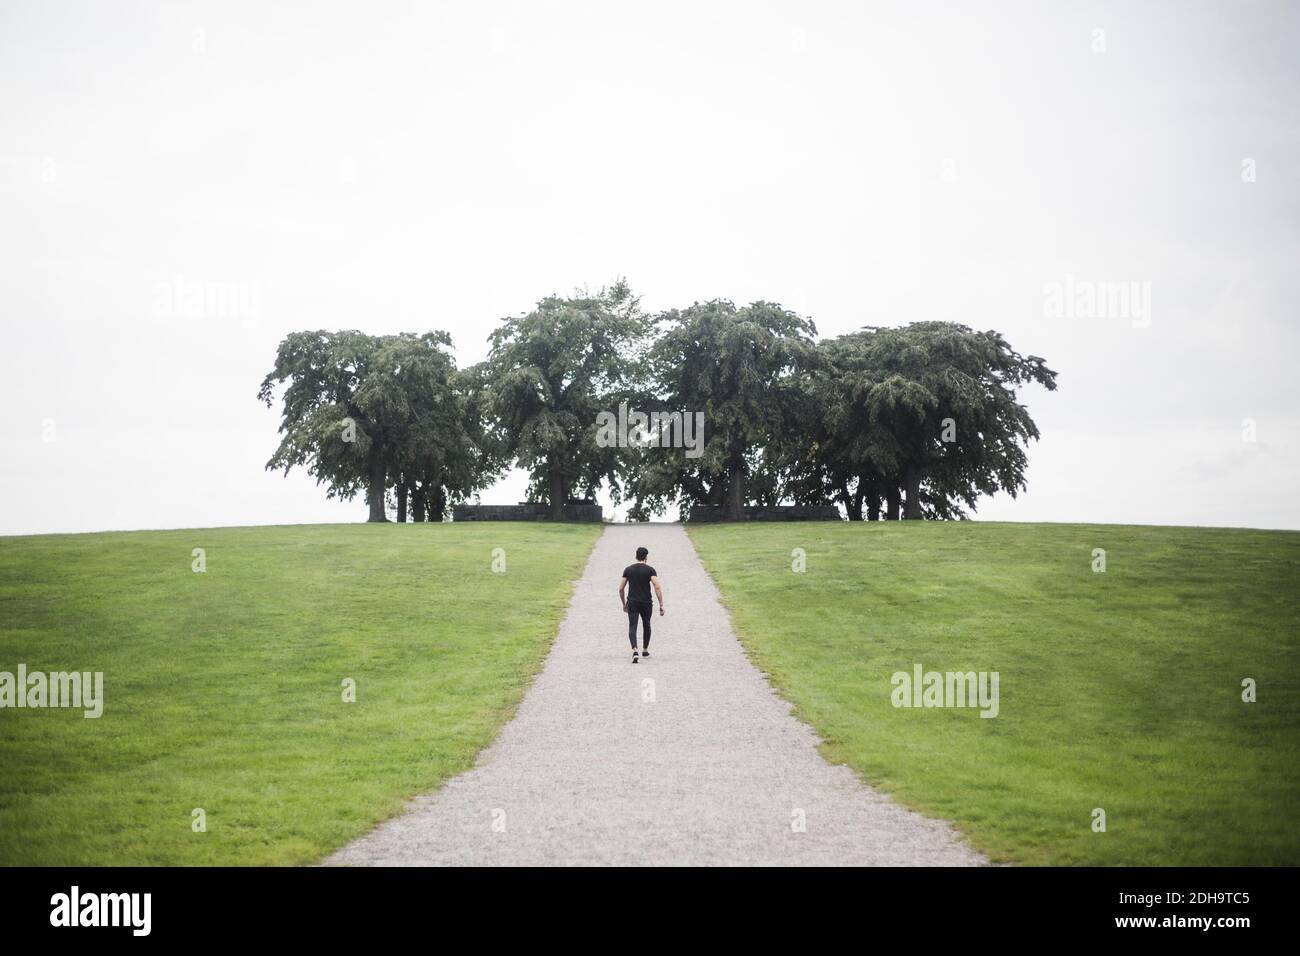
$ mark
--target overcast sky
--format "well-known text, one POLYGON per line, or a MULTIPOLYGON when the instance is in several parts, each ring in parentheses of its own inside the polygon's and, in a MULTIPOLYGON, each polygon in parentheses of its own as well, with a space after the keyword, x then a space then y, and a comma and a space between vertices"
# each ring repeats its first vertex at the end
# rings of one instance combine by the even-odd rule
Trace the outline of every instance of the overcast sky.
MULTIPOLYGON (((626 276, 651 311, 715 297, 774 300, 814 319, 822 336, 916 320, 950 320, 1003 332, 1018 351, 1043 355, 1059 374, 1059 391, 1023 393, 1044 437, 1029 449, 1028 493, 984 504, 981 519, 1300 527, 1297 383, 1300 232, 1298 3, 647 3, 85 3, 0 2, 0 390, 0 533, 363 520, 364 502, 330 503, 305 473, 266 473, 279 418, 254 399, 281 337, 292 330, 354 328, 376 333, 447 329, 462 365, 483 359, 490 329, 545 295, 626 276), (1107 312, 1106 289, 1135 291, 1127 312, 1107 312)), ((487 503, 519 501, 525 483, 516 475, 482 496, 487 503)))

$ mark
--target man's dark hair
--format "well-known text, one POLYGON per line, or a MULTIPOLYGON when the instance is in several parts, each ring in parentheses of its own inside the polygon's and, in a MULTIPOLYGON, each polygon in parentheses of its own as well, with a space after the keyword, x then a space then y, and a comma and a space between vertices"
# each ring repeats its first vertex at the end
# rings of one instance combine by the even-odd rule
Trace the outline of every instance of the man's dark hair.
POLYGON ((648 555, 648 549, 644 547, 638 547, 636 551, 636 560, 640 561, 646 559, 648 555))

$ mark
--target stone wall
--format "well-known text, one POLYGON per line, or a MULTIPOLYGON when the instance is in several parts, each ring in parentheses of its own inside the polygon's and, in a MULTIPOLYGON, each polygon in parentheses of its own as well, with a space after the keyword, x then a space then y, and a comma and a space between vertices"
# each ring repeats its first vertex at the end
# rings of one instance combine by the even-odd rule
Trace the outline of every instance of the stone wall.
MULTIPOLYGON (((452 510, 453 521, 542 521, 550 519, 550 505, 543 503, 523 502, 516 505, 494 505, 456 504, 452 510)), ((598 522, 603 521, 603 508, 594 502, 571 502, 563 508, 563 521, 598 522)))
MULTIPOLYGON (((790 506, 749 506, 742 508, 742 521, 836 521, 843 520, 838 509, 832 505, 792 505, 790 506)), ((728 521, 730 510, 727 506, 698 505, 691 508, 687 520, 694 523, 728 521)))

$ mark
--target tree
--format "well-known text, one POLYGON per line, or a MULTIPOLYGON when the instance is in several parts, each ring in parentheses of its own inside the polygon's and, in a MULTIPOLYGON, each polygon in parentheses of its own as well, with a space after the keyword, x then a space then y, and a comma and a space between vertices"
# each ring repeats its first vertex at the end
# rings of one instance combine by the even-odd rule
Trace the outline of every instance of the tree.
POLYGON ((506 319, 493 333, 487 365, 487 409, 502 451, 530 473, 529 500, 548 500, 552 518, 559 519, 571 494, 593 495, 607 481, 617 501, 628 459, 626 450, 596 443, 597 414, 617 407, 635 373, 638 355, 653 327, 623 279, 595 294, 579 293, 569 298, 547 297, 525 316, 506 319))
POLYGON ((655 390, 667 407, 687 415, 703 411, 705 430, 702 454, 693 458, 681 453, 641 455, 639 474, 632 487, 639 504, 638 516, 650 509, 658 510, 674 498, 685 508, 695 504, 725 505, 731 518, 738 521, 747 502, 773 503, 781 497, 782 476, 767 455, 767 447, 777 442, 798 421, 802 392, 801 380, 816 363, 815 324, 773 303, 757 302, 740 309, 727 300, 715 300, 662 314, 657 321, 668 328, 652 348, 655 390))
MULTIPOLYGON (((275 386, 288 382, 283 394, 282 441, 266 467, 272 469, 306 466, 318 482, 329 485, 328 496, 349 499, 365 488, 371 522, 386 522, 385 493, 389 480, 406 461, 427 461, 428 456, 445 454, 446 424, 459 410, 449 383, 456 369, 449 353, 450 339, 444 332, 374 336, 355 331, 331 332, 317 331, 290 334, 279 345, 275 365, 259 388, 259 399, 272 406, 275 386)), ((459 434, 451 430, 452 442, 459 441, 459 434)))
POLYGON ((884 500, 884 518, 954 518, 975 510, 978 496, 1002 490, 1014 496, 1025 487, 1026 443, 1040 434, 1026 408, 1017 401, 1017 388, 1034 381, 1053 391, 1056 375, 1040 357, 1018 355, 998 332, 977 332, 957 323, 919 322, 900 328, 868 328, 822 344, 825 362, 809 388, 807 401, 822 411, 813 427, 804 457, 786 456, 794 477, 791 485, 807 497, 827 491, 844 504, 851 520, 860 518, 863 504, 875 519, 884 500))
POLYGON ((823 504, 829 499, 841 503, 850 521, 862 520, 864 506, 871 521, 880 517, 889 477, 897 470, 901 451, 892 433, 873 417, 867 400, 880 380, 865 346, 868 333, 858 333, 818 343, 820 361, 803 384, 797 424, 784 434, 776 450, 781 467, 787 473, 786 492, 796 504, 823 504))
POLYGON ((481 364, 465 370, 435 377, 432 389, 425 393, 434 399, 397 453, 394 477, 399 522, 406 520, 408 499, 411 518, 417 522, 443 520, 449 505, 463 500, 493 483, 508 464, 495 438, 487 428, 485 366, 481 364))
POLYGON ((900 329, 880 329, 870 342, 876 365, 885 376, 871 400, 896 437, 902 450, 901 484, 905 498, 904 518, 964 517, 966 508, 975 509, 978 497, 1002 490, 1014 498, 1025 486, 1026 444, 1040 434, 1026 408, 1017 401, 1017 388, 1034 381, 1054 391, 1057 377, 1038 356, 1021 357, 997 331, 977 332, 954 322, 917 322, 900 329))

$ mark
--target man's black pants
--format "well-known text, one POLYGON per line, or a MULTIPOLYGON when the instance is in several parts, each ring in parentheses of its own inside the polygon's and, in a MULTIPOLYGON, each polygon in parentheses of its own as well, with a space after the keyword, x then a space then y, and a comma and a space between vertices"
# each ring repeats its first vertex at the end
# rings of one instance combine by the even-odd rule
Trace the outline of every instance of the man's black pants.
POLYGON ((639 617, 642 623, 643 639, 642 649, 647 649, 651 636, 651 621, 653 606, 652 602, 627 601, 629 640, 633 650, 637 650, 637 622, 639 617))

